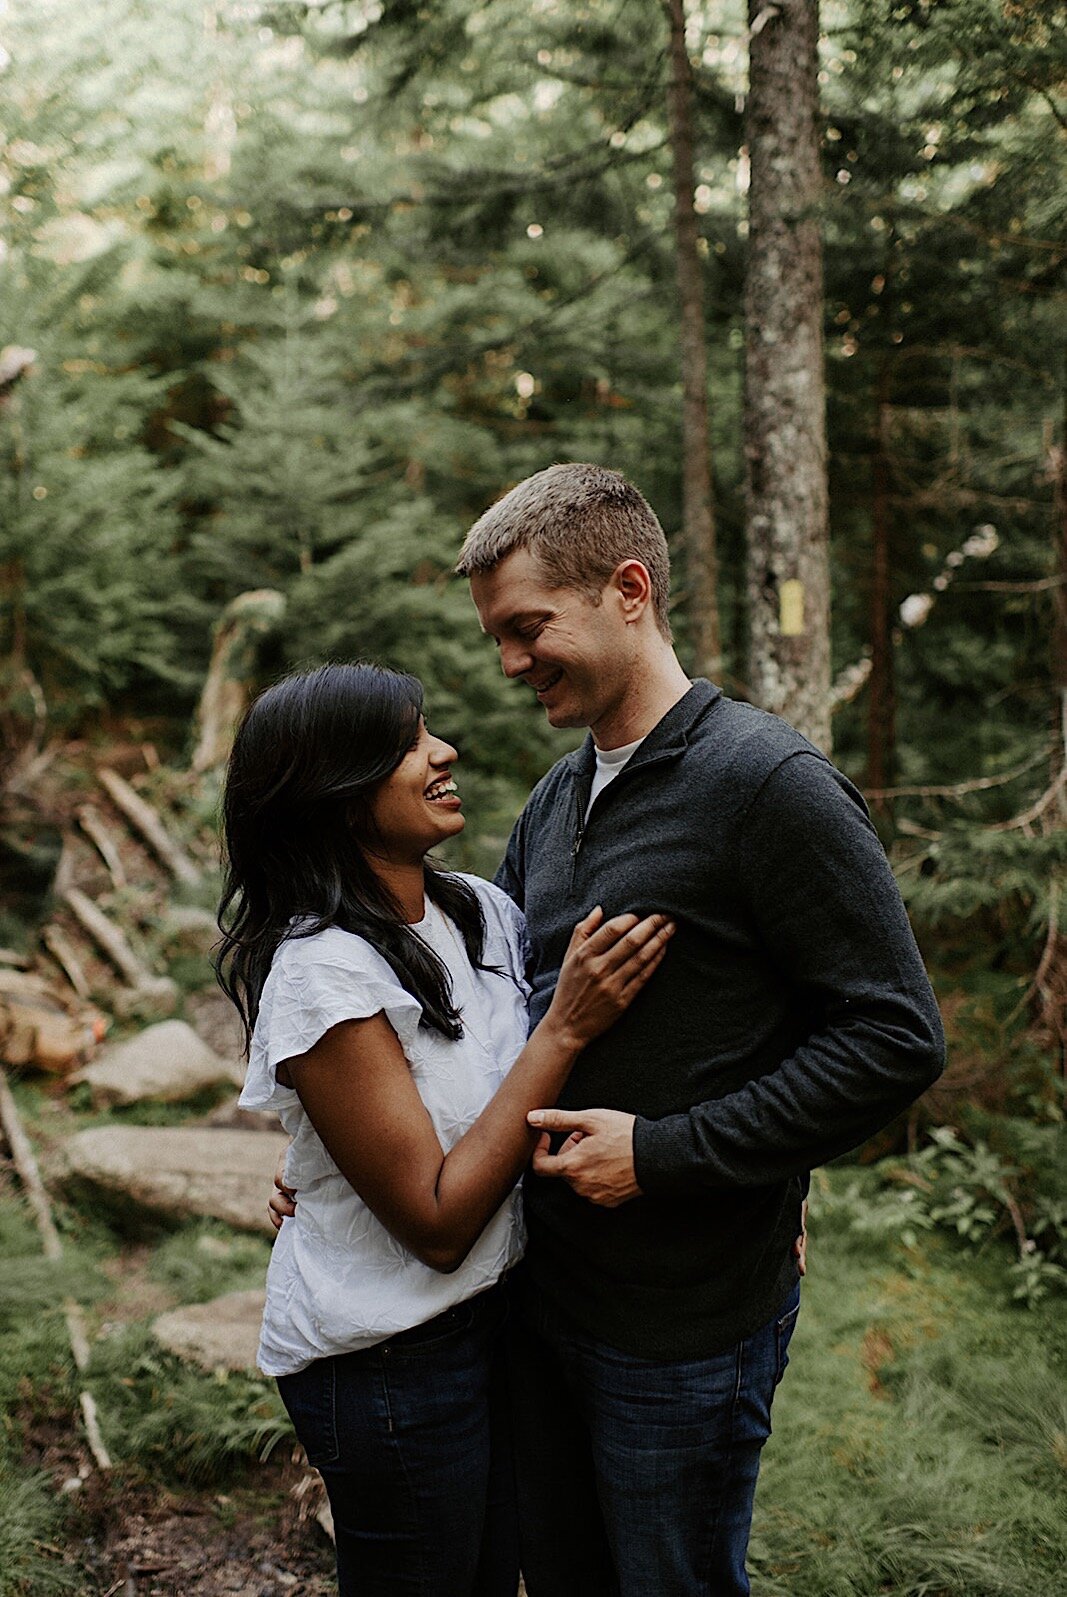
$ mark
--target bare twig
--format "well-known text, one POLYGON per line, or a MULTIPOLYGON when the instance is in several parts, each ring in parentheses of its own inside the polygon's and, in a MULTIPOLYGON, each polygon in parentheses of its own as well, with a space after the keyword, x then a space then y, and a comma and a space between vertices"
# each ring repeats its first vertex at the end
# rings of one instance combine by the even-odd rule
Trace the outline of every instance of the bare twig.
POLYGON ((1034 978, 1034 989, 1039 991, 1043 988, 1052 966, 1058 938, 1060 884, 1055 880, 1050 883, 1049 894, 1049 924, 1045 947, 1034 978))
POLYGON ((1043 815, 1061 795, 1067 786, 1067 766, 1065 766, 1044 793, 1026 810, 1006 821, 991 824, 989 830, 995 832, 1003 832, 1025 828, 1031 825, 1043 815))
MULTIPOLYGON (((955 785, 934 785, 890 788, 870 791, 865 794, 868 798, 909 797, 959 798, 974 792, 985 791, 1006 785, 1031 771, 1048 759, 1048 751, 1044 750, 1007 772, 991 777, 969 779, 955 785)), ((1020 823, 1016 821, 1000 823, 993 829, 1002 830, 1020 823)))
POLYGON ((81 926, 97 944, 125 980, 140 993, 154 997, 174 996, 175 986, 168 978, 156 976, 148 970, 130 947, 122 933, 94 903, 81 890, 71 887, 64 895, 64 900, 81 926))
POLYGON ((1037 996, 1045 1000, 1047 1008, 1051 1008, 1055 1000, 1055 996, 1050 987, 1049 979, 1059 946, 1059 918, 1060 884, 1053 879, 1049 887, 1048 923, 1043 950, 1035 975, 1020 999, 1007 1017, 1005 1024, 1009 1024, 1018 1016, 1033 997, 1037 996))
POLYGON ((1026 1230, 1022 1213, 1017 1203, 1005 1185, 998 1194, 1004 1204, 1011 1219, 1016 1236, 1017 1246, 1020 1259, 1024 1259, 1032 1249, 1026 1230))
POLYGON ((45 947, 59 965, 76 993, 82 998, 87 998, 90 993, 90 986, 79 958, 73 946, 60 927, 50 924, 43 929, 41 935, 45 947))
POLYGON ((915 837, 928 841, 940 841, 943 835, 941 831, 922 826, 906 817, 899 817, 896 822, 896 829, 904 835, 915 837))
POLYGON ((81 829, 97 849, 107 868, 116 889, 122 889, 126 884, 125 870, 116 843, 99 811, 89 803, 79 807, 77 818, 81 829))
POLYGON ((1030 580, 1005 581, 959 582, 955 584, 957 591, 976 591, 1026 593, 1035 593, 1053 590, 1064 585, 1067 580, 1062 574, 1045 578, 1030 580))
MULTIPOLYGON (((25 1193, 34 1214, 46 1258, 52 1261, 60 1260, 64 1251, 53 1219, 49 1199, 30 1143, 24 1129, 2 1065, 0 1065, 0 1121, 25 1193)), ((64 1313, 74 1362, 80 1373, 86 1371, 91 1357, 85 1319, 80 1306, 72 1298, 64 1302, 64 1313)), ((84 1388, 80 1395, 80 1403, 90 1449, 99 1469, 105 1472, 113 1466, 101 1434, 97 1407, 91 1393, 84 1388)))
POLYGON ((763 30, 766 25, 780 14, 780 6, 776 4, 767 4, 762 8, 753 21, 749 29, 749 39, 758 36, 763 30))
POLYGON ((158 815, 117 772, 102 766, 97 772, 98 778, 116 806, 149 846, 173 877, 186 885, 195 886, 201 882, 201 873, 187 853, 170 837, 158 815))

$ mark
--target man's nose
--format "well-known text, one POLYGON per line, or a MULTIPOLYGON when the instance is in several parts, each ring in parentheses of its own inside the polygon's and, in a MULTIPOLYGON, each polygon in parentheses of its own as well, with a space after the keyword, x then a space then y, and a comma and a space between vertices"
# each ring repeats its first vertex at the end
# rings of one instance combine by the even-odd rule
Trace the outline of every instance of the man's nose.
POLYGON ((506 677, 510 679, 523 675, 531 669, 533 662, 528 649, 522 644, 501 642, 499 658, 501 667, 506 677))

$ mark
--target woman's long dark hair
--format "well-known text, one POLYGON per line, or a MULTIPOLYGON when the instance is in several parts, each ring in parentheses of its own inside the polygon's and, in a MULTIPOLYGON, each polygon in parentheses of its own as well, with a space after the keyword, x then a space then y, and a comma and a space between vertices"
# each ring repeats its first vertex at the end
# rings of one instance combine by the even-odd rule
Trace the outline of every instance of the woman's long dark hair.
MULTIPOLYGON (((214 963, 219 982, 241 1015, 249 1048, 263 988, 276 950, 285 937, 312 935, 333 925, 366 938, 386 960, 402 985, 422 1006, 423 1022, 452 1040, 463 1035, 446 967, 405 921, 399 905, 372 868, 367 855, 375 840, 370 803, 379 784, 397 767, 418 736, 424 694, 418 679, 371 664, 330 664, 282 679, 253 702, 237 732, 228 768, 223 807, 226 876, 218 917, 222 935, 214 963)), ((472 963, 481 969, 486 924, 478 897, 466 883, 427 862, 426 895, 457 925, 472 963)))

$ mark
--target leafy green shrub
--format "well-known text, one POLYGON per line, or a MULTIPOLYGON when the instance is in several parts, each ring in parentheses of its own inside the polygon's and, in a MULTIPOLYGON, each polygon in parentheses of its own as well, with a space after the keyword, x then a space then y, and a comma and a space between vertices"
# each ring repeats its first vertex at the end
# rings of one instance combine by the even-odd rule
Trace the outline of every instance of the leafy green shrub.
POLYGON ((1050 1293, 1067 1289, 1067 1209, 1059 1180, 1062 1128, 1057 1124, 1043 1126, 1003 1117, 987 1116, 980 1122, 1005 1145, 999 1150, 979 1134, 967 1143, 953 1127, 935 1127, 928 1146, 904 1159, 885 1159, 840 1189, 831 1185, 822 1199, 828 1217, 858 1238, 894 1241, 914 1249, 921 1233, 938 1229, 949 1232, 971 1248, 981 1248, 1006 1232, 1014 1236, 1016 1259, 1007 1269, 1012 1297, 1030 1308, 1050 1293))

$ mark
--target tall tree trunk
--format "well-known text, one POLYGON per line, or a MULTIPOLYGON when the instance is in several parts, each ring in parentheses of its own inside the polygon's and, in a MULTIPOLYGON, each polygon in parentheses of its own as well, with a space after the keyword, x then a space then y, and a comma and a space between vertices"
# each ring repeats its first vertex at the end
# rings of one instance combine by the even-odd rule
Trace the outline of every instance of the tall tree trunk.
POLYGON ((666 0, 670 29, 670 77, 668 93, 668 120, 673 163, 675 252, 680 308, 680 333, 683 398, 683 520, 694 665, 698 674, 717 678, 721 670, 721 647, 717 600, 717 563, 708 408, 708 369, 704 315, 703 275, 694 202, 695 181, 692 124, 692 71, 686 47, 684 0, 666 0))
POLYGON ((818 0, 749 0, 750 76, 744 123, 751 167, 746 293, 745 443, 750 636, 748 680, 756 702, 786 718, 821 748, 830 749, 829 576, 822 317, 821 243, 816 212, 820 195, 817 68, 818 0))
MULTIPOLYGON (((894 779, 895 751, 895 691, 892 628, 892 603, 890 550, 891 537, 889 496, 890 484, 890 461, 888 445, 889 409, 889 363, 883 362, 877 384, 874 451, 872 466, 872 570, 870 616, 871 669, 869 683, 867 786, 876 791, 890 786, 894 779)), ((887 801, 876 797, 873 802, 876 808, 885 809, 887 801)))
MULTIPOLYGON (((1056 752, 1053 777, 1067 764, 1067 399, 1065 399, 1063 419, 1063 443, 1050 449, 1050 473, 1053 482, 1054 502, 1054 564, 1059 583, 1053 590, 1052 678, 1057 725, 1054 732, 1056 752)), ((1061 794, 1060 812, 1062 816, 1067 799, 1061 794)))
MULTIPOLYGON (((1053 589, 1053 625, 1051 643, 1051 668, 1054 722, 1050 793, 1055 795, 1054 803, 1045 808, 1039 823, 1044 834, 1067 827, 1067 792, 1062 785, 1067 763, 1067 407, 1065 403, 1063 442, 1050 446, 1049 469, 1054 495, 1053 551, 1055 573, 1060 582, 1053 589)), ((1061 871, 1051 875, 1048 889, 1046 938, 1032 987, 1038 1002, 1038 1015, 1051 1043, 1058 1050, 1061 1072, 1067 1080, 1067 939, 1060 930, 1063 897, 1066 885, 1061 871)))

